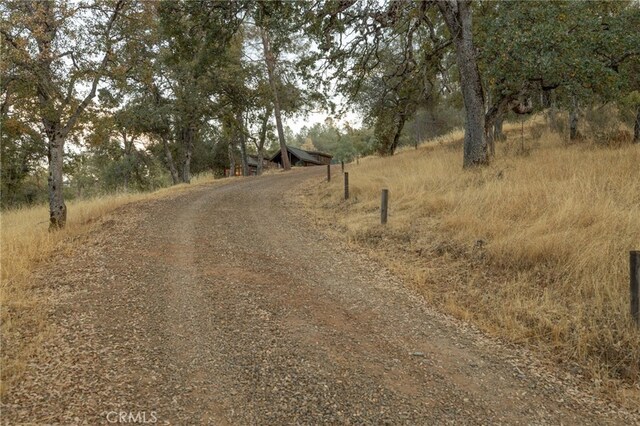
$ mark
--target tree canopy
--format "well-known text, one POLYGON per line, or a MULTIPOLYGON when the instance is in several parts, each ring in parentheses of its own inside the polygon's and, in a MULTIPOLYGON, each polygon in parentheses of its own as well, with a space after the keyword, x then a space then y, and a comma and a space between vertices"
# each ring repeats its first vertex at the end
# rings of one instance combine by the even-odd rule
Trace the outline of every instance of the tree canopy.
POLYGON ((51 228, 63 227, 66 219, 66 198, 116 190, 143 190, 190 181, 193 174, 208 171, 221 175, 239 169, 247 175, 252 154, 261 172, 270 153, 290 145, 331 153, 336 161, 348 161, 369 154, 393 155, 397 148, 464 125, 463 167, 489 164, 500 123, 510 115, 544 111, 552 118, 566 111, 572 138, 585 111, 605 105, 615 106, 619 122, 633 127, 633 140, 640 138, 640 5, 633 1, 542 1, 514 2, 455 0, 398 1, 361 0, 301 2, 244 0, 235 2, 189 1, 84 0, 79 2, 10 0, 1 4, 0 110, 2 122, 2 207, 49 200, 51 228), (307 123, 294 134, 286 129, 310 114, 323 113, 320 123, 307 123), (362 117, 360 125, 340 120, 348 109, 362 117))

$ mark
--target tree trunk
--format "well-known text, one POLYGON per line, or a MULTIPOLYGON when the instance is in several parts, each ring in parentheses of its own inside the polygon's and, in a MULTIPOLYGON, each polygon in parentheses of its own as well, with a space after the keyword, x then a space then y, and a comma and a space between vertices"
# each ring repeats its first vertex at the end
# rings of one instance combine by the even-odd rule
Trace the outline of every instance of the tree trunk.
POLYGON ((569 122, 570 134, 569 136, 570 140, 575 140, 579 138, 578 125, 578 102, 576 97, 573 97, 571 110, 569 116, 569 122))
MULTIPOLYGON (((491 90, 490 90, 486 93, 485 106, 485 115, 488 113, 493 102, 493 99, 491 90)), ((484 87, 488 87, 489 86, 487 82, 485 81, 484 87)))
POLYGON ((137 180, 138 183, 143 183, 144 179, 142 175, 139 167, 137 167, 138 163, 138 162, 145 163, 145 161, 140 159, 138 151, 134 149, 133 154, 135 165, 135 176, 137 180))
POLYGON ((281 112, 277 85, 276 66, 276 60, 271 49, 268 35, 265 29, 261 29, 261 35, 263 46, 266 65, 267 65, 268 77, 273 96, 274 116, 275 114, 276 125, 281 152, 282 163, 284 170, 291 170, 291 165, 289 159, 284 133, 281 116, 281 112))
POLYGON ((168 167, 171 175, 173 185, 177 185, 180 181, 178 171, 176 167, 166 136, 160 136, 163 144, 166 161, 168 167))
POLYGON ((559 115, 559 110, 553 102, 551 106, 548 110, 546 117, 549 128, 554 132, 563 135, 564 131, 564 120, 559 115))
POLYGON ((259 141, 257 145, 258 159, 257 171, 257 175, 261 175, 263 171, 264 147, 268 125, 270 114, 271 116, 271 108, 267 105, 266 109, 261 128, 259 137, 259 141))
POLYGON ((183 129, 183 136, 182 134, 184 148, 183 173, 182 179, 184 183, 190 183, 191 178, 190 171, 190 165, 192 156, 194 139, 195 133, 195 129, 191 126, 189 126, 185 129, 183 129))
POLYGON ((493 104, 487 111, 485 115, 485 135, 487 147, 490 156, 495 156, 495 139, 501 139, 502 135, 502 124, 504 111, 506 111, 511 100, 511 96, 506 95, 499 98, 498 102, 493 104))
POLYGON ((123 140, 124 146, 124 154, 125 166, 123 179, 124 187, 124 191, 127 192, 129 188, 129 178, 130 174, 129 167, 129 161, 131 150, 130 143, 132 146, 132 141, 128 141, 126 131, 122 131, 123 140))
POLYGON ((485 136, 485 125, 484 97, 472 35, 472 12, 469 0, 439 0, 438 5, 453 39, 455 47, 457 63, 460 74, 460 80, 465 110, 464 158, 463 164, 464 168, 488 164, 487 146, 485 136))
POLYGON ((517 96, 513 94, 502 94, 498 99, 487 111, 485 115, 485 135, 488 152, 491 157, 495 156, 495 140, 504 140, 505 136, 502 130, 504 117, 513 101, 517 99, 517 96))
POLYGON ((495 130, 494 126, 489 126, 485 125, 485 135, 487 147, 488 152, 491 157, 495 156, 495 130))
POLYGON ((229 167, 229 177, 235 176, 235 170, 236 166, 235 159, 234 147, 232 142, 229 142, 228 147, 229 167))
POLYGON ((486 136, 487 140, 486 140, 488 152, 491 157, 495 157, 495 142, 505 140, 506 138, 503 132, 503 123, 504 117, 502 114, 498 114, 497 116, 493 118, 491 125, 485 124, 485 128, 487 129, 486 136))
POLYGON ((262 174, 263 173, 263 169, 264 155, 262 150, 258 150, 257 157, 257 163, 256 175, 258 176, 262 174))
MULTIPOLYGON (((56 2, 40 2, 41 7, 30 29, 31 34, 35 37, 37 53, 37 59, 35 64, 27 66, 27 72, 32 74, 31 82, 35 85, 38 95, 41 116, 48 142, 49 175, 48 180, 50 208, 50 230, 62 228, 66 225, 67 208, 64 202, 63 183, 64 142, 75 126, 78 120, 94 98, 101 78, 107 66, 112 44, 110 35, 116 21, 124 5, 124 1, 117 1, 104 30, 104 55, 94 71, 88 92, 81 101, 73 106, 63 125, 61 121, 62 113, 70 104, 74 90, 75 78, 66 84, 72 84, 67 89, 68 95, 65 100, 52 95, 57 92, 63 93, 65 90, 54 82, 59 78, 51 67, 57 52, 51 48, 57 45, 56 36, 64 19, 59 19, 56 12, 56 2)), ((60 80, 69 80, 67 75, 60 80)), ((25 52, 30 51, 31 45, 25 52)))
MULTIPOLYGON (((169 128, 162 128, 162 127, 155 130, 155 131, 159 136, 162 142, 165 156, 166 163, 171 175, 173 185, 180 183, 180 177, 170 148, 169 143, 165 134, 169 132, 169 128)), ((151 89, 151 93, 153 94, 155 106, 160 108, 162 100, 161 95, 159 89, 156 84, 152 84, 151 89)))
POLYGON ((636 143, 640 143, 640 104, 637 108, 636 113, 636 118, 634 128, 634 133, 633 142, 636 143))
POLYGON ((241 113, 238 113, 236 119, 238 127, 238 137, 240 145, 241 156, 242 174, 245 177, 249 175, 248 166, 246 147, 246 136, 244 122, 243 118, 241 113))
POLYGON ((249 174, 247 157, 246 148, 246 144, 244 136, 242 136, 240 142, 241 158, 242 172, 243 176, 248 176, 249 174))
POLYGON ((552 105, 552 91, 550 90, 544 90, 543 88, 542 93, 542 97, 541 101, 543 108, 550 108, 552 105))
POLYGON ((53 131, 49 141, 49 174, 48 181, 50 214, 50 224, 49 229, 54 230, 63 228, 65 226, 67 217, 67 208, 64 201, 63 190, 63 170, 64 148, 64 140, 61 136, 58 131, 53 131))
MULTIPOLYGON (((397 148, 402 131, 406 120, 405 114, 401 114, 398 119, 398 123, 392 144, 391 145, 388 155, 392 155, 396 152, 395 151, 397 148)), ((417 149, 417 144, 416 147, 417 149)))
POLYGON ((501 115, 496 118, 496 120, 494 124, 494 136, 495 140, 499 140, 502 141, 506 139, 506 138, 503 132, 503 127, 504 117, 505 116, 501 115))

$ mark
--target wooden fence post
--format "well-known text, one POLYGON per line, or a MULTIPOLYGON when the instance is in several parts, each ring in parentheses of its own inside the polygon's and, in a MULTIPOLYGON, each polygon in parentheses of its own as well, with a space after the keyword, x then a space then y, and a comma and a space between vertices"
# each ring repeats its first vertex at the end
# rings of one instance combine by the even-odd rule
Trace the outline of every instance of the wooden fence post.
POLYGON ((341 170, 343 174, 344 172, 344 161, 341 161, 341 170))
POLYGON ((331 178, 331 173, 330 164, 327 164, 327 181, 330 182, 331 178))
POLYGON ((640 251, 630 251, 630 310, 631 316, 636 325, 640 327, 640 298, 639 294, 640 288, 640 251))
POLYGON ((388 189, 382 189, 381 200, 381 224, 386 224, 387 222, 388 210, 388 197, 389 193, 388 189))
POLYGON ((348 172, 345 172, 344 175, 344 196, 345 200, 349 199, 349 176, 348 172))

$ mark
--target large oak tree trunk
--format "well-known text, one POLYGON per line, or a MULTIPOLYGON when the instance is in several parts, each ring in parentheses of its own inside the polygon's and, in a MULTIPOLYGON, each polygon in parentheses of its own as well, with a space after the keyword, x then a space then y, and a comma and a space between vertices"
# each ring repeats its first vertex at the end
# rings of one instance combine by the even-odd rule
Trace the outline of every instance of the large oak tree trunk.
POLYGON ((290 170, 291 166, 285 140, 283 127, 282 123, 281 112, 277 83, 276 68, 276 60, 271 49, 268 35, 265 30, 261 30, 261 36, 263 45, 265 60, 267 68, 269 83, 272 91, 274 111, 278 136, 281 152, 282 163, 284 170, 290 170))
POLYGON ((49 192, 50 224, 50 230, 59 229, 65 227, 67 216, 67 208, 64 201, 63 190, 63 171, 64 149, 64 140, 58 131, 53 131, 51 135, 48 146, 49 166, 48 188, 49 192))
POLYGON ((393 155, 394 154, 399 142, 402 131, 406 121, 406 116, 402 113, 398 118, 398 122, 392 143, 389 150, 389 155, 393 155))
MULTIPOLYGON (((30 30, 35 38, 38 58, 34 66, 27 66, 27 72, 32 73, 33 81, 37 88, 41 118, 48 141, 48 149, 49 171, 48 181, 50 212, 50 230, 63 228, 66 224, 67 208, 64 202, 63 187, 64 144, 67 137, 74 127, 79 119, 95 96, 100 79, 107 66, 111 47, 110 34, 116 20, 125 5, 124 0, 119 0, 115 5, 103 33, 105 44, 104 55, 94 74, 89 91, 80 103, 72 107, 72 112, 64 122, 61 121, 62 113, 66 108, 70 106, 74 87, 70 86, 66 88, 69 95, 63 99, 55 96, 55 92, 64 92, 55 83, 55 74, 52 68, 52 63, 56 54, 54 50, 56 36, 60 28, 60 21, 56 16, 56 2, 34 2, 31 6, 37 5, 38 18, 33 21, 35 25, 30 30)), ((69 84, 76 83, 73 78, 69 84)))
POLYGON ((464 162, 462 166, 466 168, 479 165, 488 164, 488 158, 484 124, 485 123, 484 98, 472 35, 472 12, 469 0, 439 0, 438 5, 453 39, 455 47, 457 63, 460 73, 460 80, 465 110, 464 162))

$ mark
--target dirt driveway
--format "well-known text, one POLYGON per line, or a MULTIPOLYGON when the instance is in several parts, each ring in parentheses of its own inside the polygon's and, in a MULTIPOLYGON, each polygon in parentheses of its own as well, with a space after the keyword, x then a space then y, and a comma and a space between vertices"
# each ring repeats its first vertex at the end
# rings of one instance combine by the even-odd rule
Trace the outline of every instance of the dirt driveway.
POLYGON ((282 203, 280 195, 295 190, 301 180, 316 179, 321 184, 324 167, 255 178, 240 179, 226 185, 197 188, 170 198, 126 206, 105 220, 77 246, 76 252, 61 259, 62 267, 53 273, 42 271, 37 274, 41 284, 51 292, 51 321, 55 323, 57 335, 28 367, 25 379, 8 397, 2 411, 3 423, 65 423, 90 424, 129 423, 245 425, 326 424, 632 424, 639 419, 607 411, 598 400, 588 404, 566 387, 514 361, 518 355, 435 311, 380 266, 317 230, 297 213, 295 198, 282 203))

